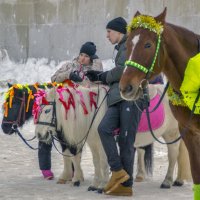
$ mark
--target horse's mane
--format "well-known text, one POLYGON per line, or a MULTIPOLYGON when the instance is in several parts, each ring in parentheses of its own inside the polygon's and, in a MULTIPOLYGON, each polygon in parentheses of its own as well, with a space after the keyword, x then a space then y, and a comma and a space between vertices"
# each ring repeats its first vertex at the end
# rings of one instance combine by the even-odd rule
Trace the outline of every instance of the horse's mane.
POLYGON ((178 35, 182 35, 183 31, 184 32, 188 35, 194 36, 194 34, 198 37, 200 37, 200 35, 199 35, 188 29, 184 27, 177 25, 175 25, 170 23, 166 23, 166 26, 169 26, 174 29, 174 30, 178 35))
MULTIPOLYGON (((175 25, 170 23, 166 23, 164 29, 164 35, 165 39, 168 39, 170 44, 172 43, 171 41, 173 38, 176 42, 172 45, 180 45, 185 47, 185 51, 186 51, 188 55, 191 54, 191 49, 189 48, 195 48, 198 52, 199 43, 198 39, 200 39, 200 35, 199 35, 188 29, 181 26, 175 25)), ((191 55, 190 57, 194 56, 195 55, 191 55)))

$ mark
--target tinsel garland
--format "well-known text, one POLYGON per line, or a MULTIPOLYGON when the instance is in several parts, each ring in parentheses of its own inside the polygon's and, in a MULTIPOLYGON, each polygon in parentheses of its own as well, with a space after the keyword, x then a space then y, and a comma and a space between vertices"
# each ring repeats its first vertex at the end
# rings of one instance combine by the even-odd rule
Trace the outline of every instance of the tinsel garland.
POLYGON ((155 34, 160 35, 163 31, 163 24, 162 26, 161 22, 156 22, 156 21, 153 17, 144 15, 141 15, 134 17, 130 23, 127 27, 127 31, 130 32, 134 29, 142 27, 141 28, 147 29, 151 31, 157 33, 155 34))
POLYGON ((169 100, 172 104, 173 105, 178 106, 182 106, 186 107, 187 106, 184 102, 183 100, 183 96, 178 94, 175 92, 174 91, 172 87, 171 86, 170 84, 169 87, 167 91, 168 96, 169 100))

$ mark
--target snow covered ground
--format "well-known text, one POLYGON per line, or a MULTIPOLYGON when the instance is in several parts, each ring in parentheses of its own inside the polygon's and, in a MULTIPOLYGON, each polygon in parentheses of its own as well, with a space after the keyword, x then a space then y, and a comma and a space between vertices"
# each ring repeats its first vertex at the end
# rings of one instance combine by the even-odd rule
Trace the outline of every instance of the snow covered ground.
MULTIPOLYGON (((22 142, 18 136, 14 135, 10 136, 4 134, 0 128, 0 200, 29 200, 59 200, 63 199, 70 200, 91 200, 116 199, 153 200, 157 199, 162 200, 193 200, 192 183, 187 183, 182 187, 173 187, 170 189, 160 189, 159 187, 165 176, 168 164, 167 159, 167 151, 166 146, 155 143, 154 175, 142 183, 134 183, 134 193, 133 197, 119 197, 109 196, 86 191, 88 186, 89 186, 93 176, 93 167, 91 154, 88 146, 84 147, 82 159, 82 164, 85 180, 80 187, 73 187, 69 182, 65 185, 60 185, 56 184, 56 180, 62 171, 63 167, 62 156, 57 153, 55 149, 52 150, 52 169, 55 175, 55 179, 50 181, 44 180, 40 172, 38 164, 37 151, 31 150, 22 142)), ((0 63, 0 103, 2 106, 3 100, 3 92, 7 91, 7 87, 3 87, 8 79, 11 82, 16 81, 19 83, 49 82, 52 74, 62 63, 62 62, 58 65, 53 61, 49 62, 46 58, 38 59, 33 58, 28 60, 26 64, 15 63, 9 60, 7 55, 0 63)), ((34 134, 34 126, 32 120, 25 125, 21 131, 26 138, 31 138, 34 134)), ((112 60, 104 60, 103 63, 105 70, 113 66, 112 60)), ((36 140, 30 143, 35 147, 37 147, 37 142, 36 140)), ((0 115, 0 123, 2 118, 2 109, 0 115)))

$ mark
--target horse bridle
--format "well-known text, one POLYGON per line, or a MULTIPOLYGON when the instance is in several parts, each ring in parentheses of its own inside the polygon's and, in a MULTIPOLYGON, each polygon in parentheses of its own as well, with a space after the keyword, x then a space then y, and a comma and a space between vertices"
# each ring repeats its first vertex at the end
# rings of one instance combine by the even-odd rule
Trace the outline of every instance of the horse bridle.
POLYGON ((155 53, 153 59, 153 60, 150 67, 148 68, 138 63, 131 60, 127 60, 125 63, 125 66, 130 66, 136 68, 141 71, 145 73, 146 74, 145 79, 148 80, 149 80, 150 76, 153 71, 155 65, 156 59, 157 59, 161 44, 161 35, 158 35, 157 43, 155 53))
MULTIPOLYGON (((99 107, 97 107, 92 118, 92 120, 88 130, 85 136, 78 142, 74 145, 76 149, 79 144, 81 144, 81 147, 78 152, 76 151, 72 154, 74 155, 67 155, 60 152, 56 145, 54 141, 55 140, 60 143, 67 146, 69 149, 72 148, 74 148, 67 143, 67 142, 63 140, 58 137, 54 136, 50 133, 51 135, 53 145, 58 152, 60 154, 67 157, 71 157, 75 155, 76 155, 82 151, 83 147, 84 146, 89 135, 90 130, 92 126, 97 114, 108 94, 108 90, 106 93, 106 94, 100 104, 99 107)), ((55 101, 53 102, 49 102, 51 106, 52 104, 53 106, 53 110, 51 123, 46 122, 42 122, 38 121, 37 123, 42 125, 53 126, 51 127, 56 127, 56 132, 61 135, 61 131, 58 131, 57 128, 57 124, 56 107, 56 103, 55 101)), ((98 106, 99 96, 99 83, 98 85, 98 93, 97 104, 98 106)), ((105 87, 104 89, 106 90, 105 87)))
MULTIPOLYGON (((40 117, 40 114, 37 122, 37 124, 49 126, 54 127, 56 128, 56 132, 57 130, 57 123, 56 108, 56 104, 55 100, 51 102, 47 102, 50 103, 48 105, 52 105, 53 109, 51 121, 49 124, 49 122, 45 122, 39 121, 40 117)), ((46 105, 47 106, 46 104, 41 104, 41 106, 43 106, 43 109, 46 105)))
MULTIPOLYGON (((15 134, 16 130, 20 124, 20 122, 21 122, 22 125, 25 121, 26 112, 25 107, 25 92, 23 92, 23 94, 22 98, 17 96, 15 97, 20 100, 21 100, 20 110, 19 111, 18 116, 16 120, 17 121, 11 121, 3 120, 2 123, 5 124, 12 124, 12 128, 11 128, 14 132, 15 134), (23 119, 22 117, 22 113, 23 115, 23 119), (22 120, 22 123, 21 120, 21 118, 22 120)), ((12 134, 11 132, 10 134, 12 134)))
MULTIPOLYGON (((143 81, 147 80, 147 83, 150 77, 150 75, 153 71, 154 66, 160 49, 161 37, 160 33, 158 36, 158 40, 154 57, 150 68, 145 67, 131 60, 127 60, 125 63, 126 66, 129 66, 134 67, 138 69, 146 74, 145 79, 142 80, 140 84, 140 88, 141 87, 143 91, 143 95, 146 102, 145 101, 146 105, 150 104, 147 102, 149 99, 148 88, 146 87, 142 87, 142 85, 143 81)), ((185 134, 187 130, 187 128, 184 129, 183 133, 180 133, 180 136, 176 139, 174 141, 168 142, 163 142, 158 139, 153 132, 151 125, 150 118, 150 113, 148 109, 148 106, 146 106, 146 112, 148 125, 152 136, 156 141, 162 144, 167 144, 167 145, 175 143, 181 139, 185 134)), ((162 100, 163 99, 168 87, 169 87, 169 82, 167 82, 163 93, 158 103, 154 108, 153 111, 155 111, 157 107, 158 107, 162 100)), ((199 99, 200 97, 200 89, 195 100, 189 119, 189 121, 191 120, 196 106, 195 105, 199 99)), ((200 39, 198 38, 197 37, 198 46, 198 50, 200 53, 200 39)))
MULTIPOLYGON (((152 63, 150 67, 150 68, 145 67, 131 60, 127 60, 125 63, 126 66, 129 66, 134 67, 138 69, 146 74, 145 78, 140 82, 140 86, 139 86, 142 90, 145 104, 144 104, 146 112, 147 120, 150 132, 153 138, 158 142, 162 144, 172 144, 178 141, 182 138, 182 136, 178 137, 178 138, 171 142, 166 142, 166 143, 159 140, 155 135, 152 129, 150 119, 150 113, 155 111, 158 108, 162 101, 166 93, 169 86, 169 82, 168 81, 161 96, 156 106, 149 112, 149 110, 148 108, 150 104, 150 101, 148 87, 149 82, 148 81, 153 70, 155 65, 156 59, 158 58, 158 54, 160 49, 161 40, 161 36, 159 33, 158 37, 156 49, 152 63), (143 84, 144 82, 144 86, 143 84)), ((136 102, 135 103, 136 105, 141 112, 143 111, 138 107, 138 106, 136 102)))

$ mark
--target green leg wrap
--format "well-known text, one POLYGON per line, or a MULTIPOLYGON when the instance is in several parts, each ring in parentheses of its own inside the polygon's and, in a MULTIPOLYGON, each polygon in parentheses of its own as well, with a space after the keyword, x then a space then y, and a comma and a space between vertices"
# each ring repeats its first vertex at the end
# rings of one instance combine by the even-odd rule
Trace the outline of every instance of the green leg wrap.
POLYGON ((200 200, 200 184, 196 185, 198 184, 194 184, 193 186, 194 196, 194 200, 200 200))

